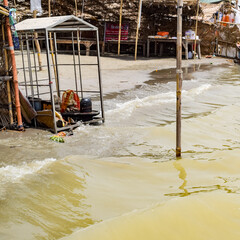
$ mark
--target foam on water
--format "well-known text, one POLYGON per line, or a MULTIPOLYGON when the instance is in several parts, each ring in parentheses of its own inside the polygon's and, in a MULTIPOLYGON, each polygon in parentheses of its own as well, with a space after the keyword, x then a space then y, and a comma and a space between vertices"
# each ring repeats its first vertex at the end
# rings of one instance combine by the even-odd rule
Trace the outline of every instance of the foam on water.
MULTIPOLYGON (((157 94, 155 95, 151 95, 140 99, 140 98, 136 97, 135 99, 122 103, 120 103, 116 104, 116 108, 112 110, 107 111, 106 114, 107 117, 118 114, 118 118, 124 119, 130 117, 133 113, 135 110, 146 107, 158 106, 162 104, 168 104, 175 103, 176 99, 176 93, 172 91, 170 91, 170 92, 157 94)), ((197 96, 210 89, 213 86, 210 84, 204 84, 196 88, 193 88, 187 91, 188 90, 182 90, 183 98, 189 98, 193 99, 197 96)))
POLYGON ((3 167, 0 168, 0 178, 2 183, 5 182, 10 182, 15 183, 13 182, 18 182, 27 175, 35 174, 37 172, 44 167, 53 162, 57 160, 53 158, 49 158, 42 161, 33 161, 29 163, 23 163, 20 165, 10 165, 3 167))

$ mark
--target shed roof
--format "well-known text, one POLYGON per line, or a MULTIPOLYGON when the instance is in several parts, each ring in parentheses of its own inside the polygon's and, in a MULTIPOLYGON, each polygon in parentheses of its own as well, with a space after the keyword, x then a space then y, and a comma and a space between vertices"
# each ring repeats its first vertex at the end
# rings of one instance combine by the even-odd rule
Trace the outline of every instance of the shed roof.
POLYGON ((84 30, 97 30, 97 27, 96 27, 80 18, 78 18, 72 15, 67 15, 69 16, 62 16, 50 17, 38 18, 28 19, 21 22, 15 25, 17 31, 21 31, 44 30, 57 30, 64 29, 65 31, 77 29, 84 30))

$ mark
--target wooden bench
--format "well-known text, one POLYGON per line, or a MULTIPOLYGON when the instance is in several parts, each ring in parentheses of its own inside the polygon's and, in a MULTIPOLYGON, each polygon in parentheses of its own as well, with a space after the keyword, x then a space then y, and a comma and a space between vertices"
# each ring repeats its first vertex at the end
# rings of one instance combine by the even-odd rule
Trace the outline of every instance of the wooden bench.
MULTIPOLYGON (((89 56, 90 54, 90 49, 92 45, 96 45, 96 41, 92 40, 80 40, 79 43, 80 45, 84 45, 86 48, 86 56, 89 56)), ((61 40, 57 40, 57 44, 72 44, 72 40, 67 39, 63 39, 61 40)), ((74 44, 78 44, 77 40, 74 40, 74 44)), ((101 41, 98 43, 101 45, 103 45, 103 42, 101 41)), ((103 46, 102 47, 103 49, 103 46)))
MULTIPOLYGON (((154 55, 157 56, 157 43, 160 43, 160 56, 162 56, 163 50, 163 43, 173 43, 177 44, 177 39, 175 38, 165 38, 167 39, 157 37, 155 36, 148 36, 147 45, 147 57, 151 56, 150 55, 150 43, 153 42, 155 43, 154 55)), ((182 44, 185 50, 185 58, 188 59, 188 53, 189 45, 191 44, 193 48, 195 41, 194 39, 182 39, 182 44)), ((201 40, 197 39, 196 42, 197 46, 197 50, 198 58, 201 59, 201 48, 200 46, 201 40)))
MULTIPOLYGON (((142 46, 143 52, 143 56, 146 56, 146 42, 144 41, 138 41, 138 46, 142 46)), ((135 47, 135 40, 121 40, 121 45, 134 45, 135 47)), ((118 44, 118 40, 108 40, 110 41, 106 41, 105 45, 106 43, 108 47, 108 52, 110 52, 110 49, 111 45, 118 44)))

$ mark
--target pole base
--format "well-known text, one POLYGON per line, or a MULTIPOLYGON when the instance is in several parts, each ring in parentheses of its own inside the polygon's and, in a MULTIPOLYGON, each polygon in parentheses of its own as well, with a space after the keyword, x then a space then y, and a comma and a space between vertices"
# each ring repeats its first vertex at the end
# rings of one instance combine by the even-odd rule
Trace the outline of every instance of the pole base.
POLYGON ((181 157, 181 148, 177 148, 176 151, 176 157, 181 157))

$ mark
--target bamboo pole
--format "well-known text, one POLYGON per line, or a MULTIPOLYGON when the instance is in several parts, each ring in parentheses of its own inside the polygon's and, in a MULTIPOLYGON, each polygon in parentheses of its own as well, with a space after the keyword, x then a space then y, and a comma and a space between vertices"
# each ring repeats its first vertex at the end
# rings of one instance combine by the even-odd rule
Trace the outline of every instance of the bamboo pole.
MULTIPOLYGON (((10 22, 9 21, 9 17, 6 17, 6 27, 8 40, 10 52, 12 64, 13 80, 15 96, 15 104, 17 115, 18 130, 23 131, 24 129, 22 120, 21 109, 20 101, 19 96, 18 78, 17 73, 16 62, 14 49, 12 37, 11 30, 10 22)), ((7 7, 8 7, 8 0, 3 0, 4 5, 7 7)))
MULTIPOLYGON (((57 91, 57 95, 60 99, 60 93, 59 82, 56 66, 55 61, 55 57, 53 51, 54 48, 53 47, 52 33, 50 31, 49 36, 50 44, 50 48, 52 60, 53 67, 54 71, 55 81, 57 91)), ((48 5, 49 17, 51 17, 51 0, 48 0, 48 5)))
POLYGON ((194 50, 194 60, 196 57, 196 44, 197 46, 196 42, 197 44, 197 39, 198 25, 199 10, 200 6, 200 1, 198 0, 197 3, 197 10, 196 19, 195 34, 194 50))
POLYGON ((0 10, 1 10, 7 14, 9 15, 9 10, 7 10, 7 9, 0 6, 0 10))
POLYGON ((75 0, 75 11, 76 11, 75 15, 77 18, 78 13, 77 0, 75 0))
POLYGON ((0 14, 2 14, 6 16, 9 16, 9 13, 0 9, 0 14))
POLYGON ((121 40, 121 35, 122 21, 122 12, 123 4, 123 0, 121 0, 120 10, 119 23, 119 30, 118 45, 118 57, 120 54, 121 40))
POLYGON ((139 4, 138 17, 137 26, 136 35, 135 50, 135 60, 137 60, 137 52, 138 42, 139 32, 141 17, 142 4, 142 0, 139 0, 139 4))
MULTIPOLYGON (((12 105, 11 92, 10 83, 8 79, 7 84, 7 93, 8 97, 9 111, 10 125, 13 125, 13 118, 12 105)), ((5 63, 5 67, 6 75, 9 75, 9 70, 8 57, 6 48, 4 48, 5 63)), ((4 24, 2 24, 2 32, 3 44, 5 44, 6 43, 5 32, 4 24)))
POLYGON ((84 0, 82 0, 82 8, 81 17, 83 20, 84 16, 84 0))
MULTIPOLYGON (((34 36, 35 40, 34 41, 36 46, 38 58, 39 68, 40 71, 42 71, 42 65, 41 54, 41 50, 40 45, 38 39, 38 33, 36 32, 34 32, 34 36)), ((37 10, 34 10, 33 13, 33 18, 37 18, 37 10)))
POLYGON ((48 0, 48 7, 49 17, 51 17, 51 0, 48 0))
POLYGON ((176 157, 181 157, 181 105, 182 85, 183 74, 182 69, 182 16, 183 0, 178 0, 177 17, 177 67, 176 76, 177 80, 176 93, 177 104, 176 105, 176 157))

